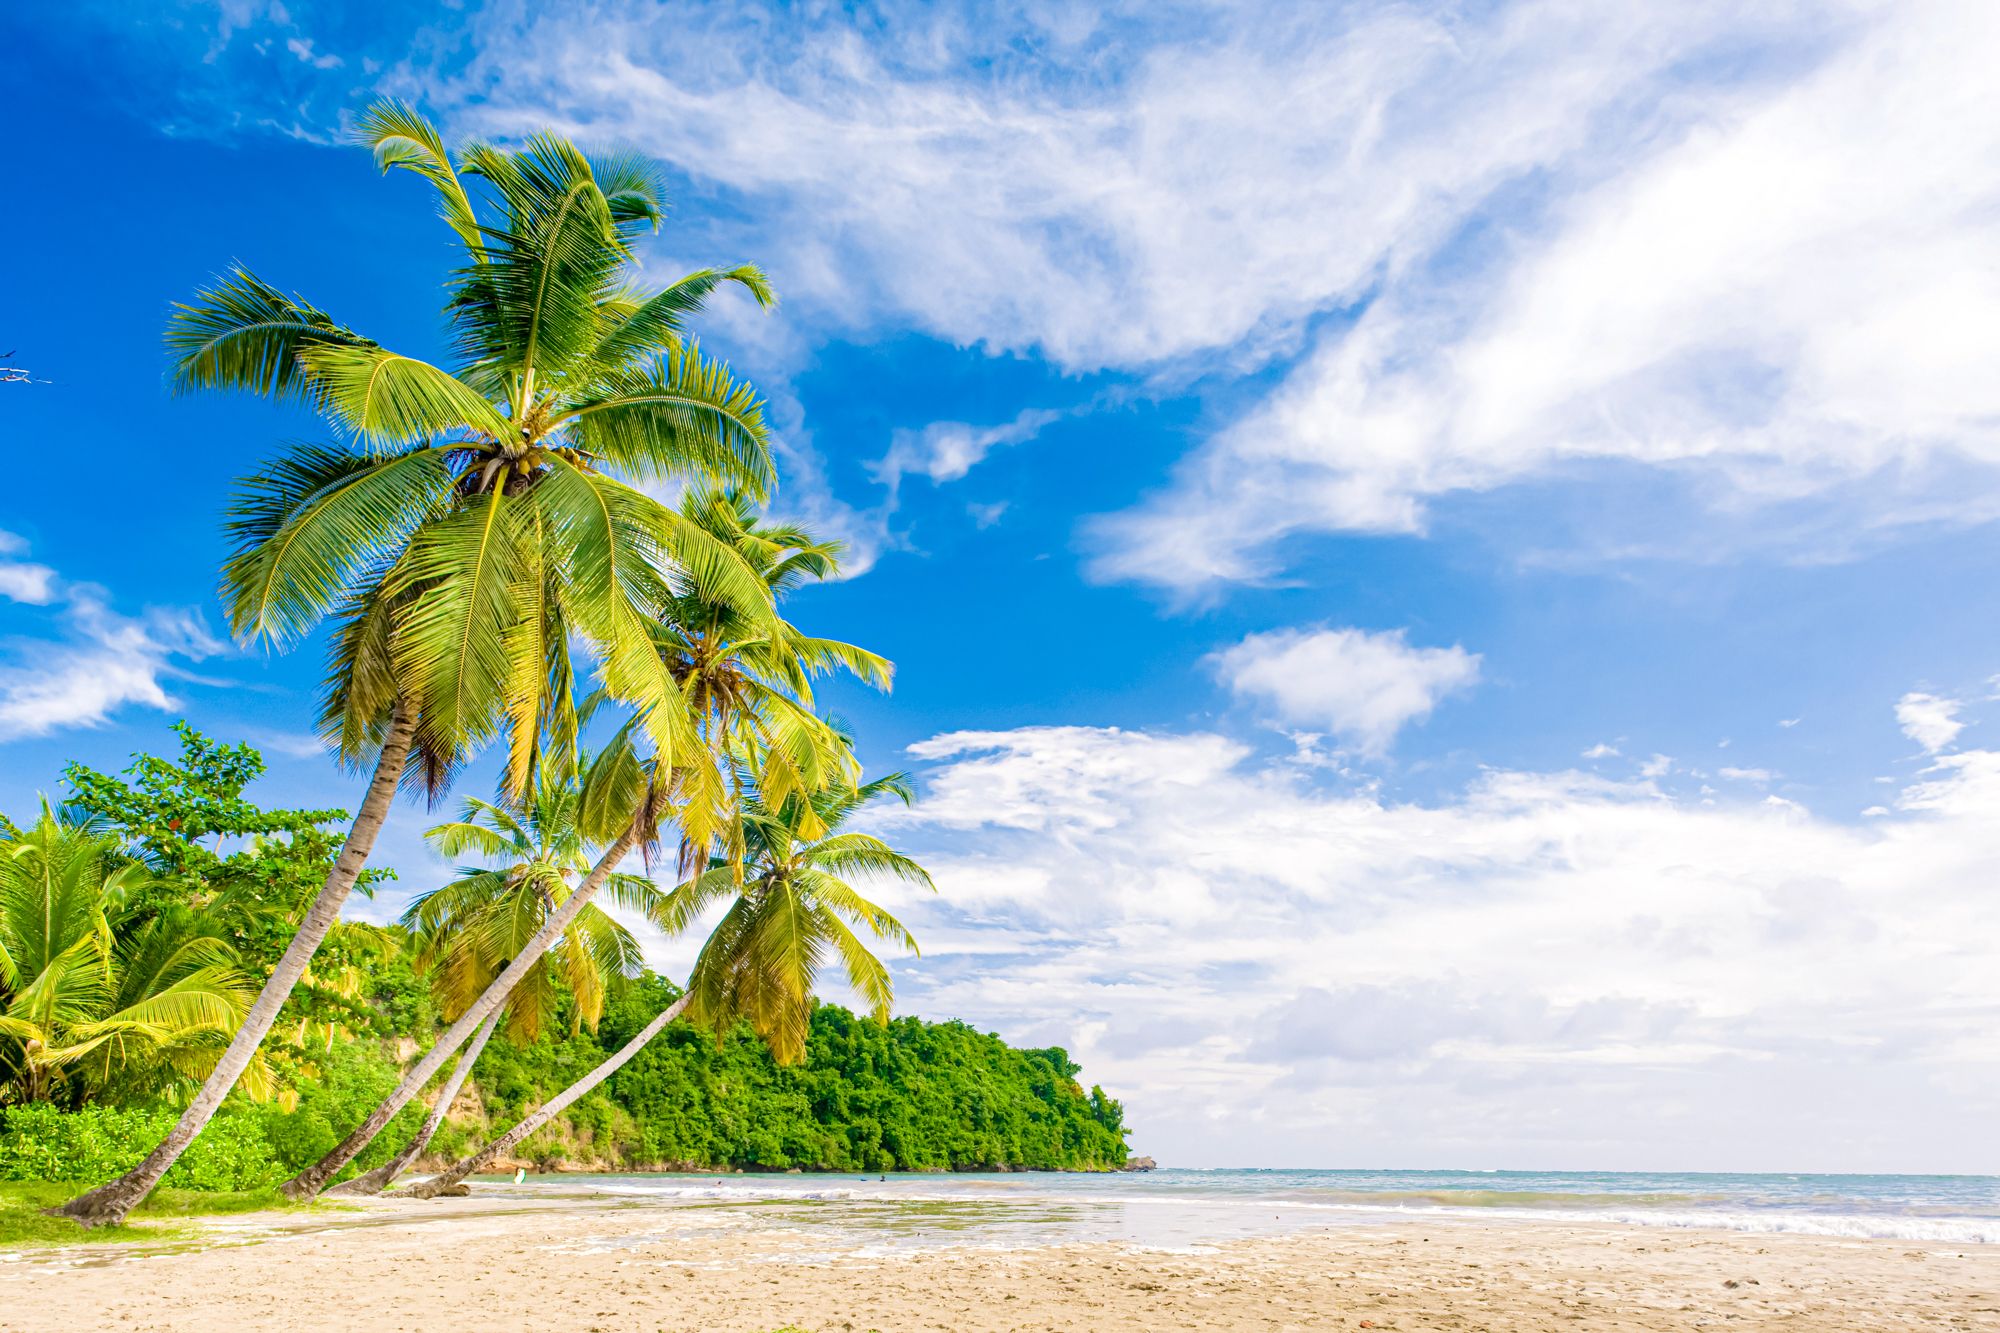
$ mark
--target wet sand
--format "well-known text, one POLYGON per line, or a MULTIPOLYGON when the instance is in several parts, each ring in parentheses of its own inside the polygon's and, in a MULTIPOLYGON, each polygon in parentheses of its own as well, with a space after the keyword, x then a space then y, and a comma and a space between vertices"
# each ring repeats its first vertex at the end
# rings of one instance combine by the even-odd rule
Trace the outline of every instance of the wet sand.
POLYGON ((759 1333, 791 1324, 820 1333, 860 1331, 1326 1329, 1465 1330, 2000 1330, 2000 1247, 1493 1221, 1358 1225, 1167 1252, 1101 1242, 1005 1251, 970 1245, 883 1251, 791 1208, 476 1199, 373 1202, 350 1214, 252 1216, 207 1224, 203 1243, 12 1252, 0 1265, 0 1330, 83 1330, 646 1330, 650 1333, 759 1333))

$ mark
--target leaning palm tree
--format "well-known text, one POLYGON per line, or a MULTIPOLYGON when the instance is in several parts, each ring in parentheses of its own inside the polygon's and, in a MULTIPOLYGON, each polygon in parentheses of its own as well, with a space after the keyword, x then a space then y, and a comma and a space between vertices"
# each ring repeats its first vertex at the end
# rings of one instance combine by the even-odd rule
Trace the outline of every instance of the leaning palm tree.
MULTIPOLYGON (((331 616, 336 622, 323 726, 343 760, 374 767, 350 835, 299 930, 217 1067, 166 1140, 134 1170, 59 1210, 87 1225, 117 1222, 152 1189, 241 1076, 359 876, 407 767, 437 794, 469 751, 505 733, 509 791, 525 791, 540 741, 573 732, 571 641, 587 645, 606 690, 632 705, 662 760, 699 745, 677 687, 649 643, 669 570, 756 615, 767 591, 732 552, 631 483, 711 480, 766 494, 774 479, 761 407, 753 392, 691 342, 686 324, 719 285, 735 282, 768 306, 771 291, 756 269, 701 270, 651 293, 629 283, 633 240, 661 220, 663 188, 654 166, 629 154, 594 158, 547 134, 510 153, 478 142, 448 153, 436 129, 405 105, 383 102, 362 118, 361 133, 380 163, 428 178, 466 254, 447 282, 455 361, 450 369, 394 352, 240 267, 178 311, 168 334, 178 389, 233 389, 312 405, 340 442, 296 448, 247 483, 232 526, 238 550, 225 568, 223 594, 235 632, 285 650, 331 616)), ((441 1065, 503 1001, 484 995, 432 1050, 441 1065)), ((605 876, 647 832, 636 820, 601 858, 605 876)))
MULTIPOLYGON (((487 864, 462 867, 460 877, 414 900, 401 919, 416 941, 417 962, 430 977, 433 998, 446 1014, 462 1013, 518 957, 527 941, 588 875, 596 854, 584 831, 583 788, 574 761, 541 760, 532 797, 528 802, 467 798, 460 820, 435 826, 426 837, 443 856, 475 855, 487 864)), ((512 1040, 531 1043, 555 1018, 567 995, 571 1033, 596 1028, 611 984, 639 973, 643 960, 637 940, 615 919, 595 904, 585 907, 558 942, 520 973, 507 997, 462 1051, 418 1133, 390 1161, 336 1188, 339 1193, 376 1194, 427 1148, 503 1014, 512 1040)), ((665 920, 666 895, 650 878, 614 873, 601 894, 626 912, 657 922, 665 920)))
MULTIPOLYGON (((705 822, 696 812, 719 807, 737 794, 723 791, 721 774, 740 772, 745 755, 756 752, 766 799, 854 782, 851 747, 810 709, 812 680, 840 667, 883 689, 893 675, 887 660, 847 643, 809 636, 759 603, 749 610, 684 572, 669 575, 670 594, 651 633, 660 661, 678 689, 703 749, 660 767, 648 789, 650 800, 665 794, 680 803, 683 863, 694 864, 714 841, 740 861, 741 848, 736 823, 705 822)), ((738 490, 702 488, 686 496, 680 516, 735 556, 763 584, 771 603, 808 580, 837 573, 840 544, 816 540, 796 526, 761 523, 749 498, 738 490)), ((421 1086, 414 1071, 344 1142, 285 1187, 297 1198, 314 1192, 355 1156, 421 1086)), ((491 981, 490 992, 525 983, 532 973, 516 967, 491 981)), ((470 1062, 461 1058, 452 1077, 460 1081, 470 1062)))
MULTIPOLYGON (((571 929, 634 846, 653 847, 662 818, 680 787, 675 769, 657 753, 643 760, 634 740, 637 718, 624 724, 581 774, 582 794, 577 816, 583 836, 602 849, 575 890, 552 904, 519 950, 365 1119, 325 1156, 280 1186, 291 1198, 314 1198, 442 1068, 443 1064, 497 1014, 519 980, 529 975, 535 963, 571 929)), ((684 824, 693 825, 700 815, 690 812, 694 802, 683 800, 677 814, 684 824)), ((692 744, 683 753, 700 753, 692 744)))
MULTIPOLYGON (((758 757, 758 780, 764 799, 778 803, 793 794, 853 783, 851 751, 844 738, 813 712, 813 682, 822 675, 842 670, 883 691, 889 690, 894 670, 889 660, 847 642, 809 635, 779 615, 752 615, 687 580, 675 580, 674 595, 652 633, 661 658, 679 686, 712 757, 704 773, 736 773, 753 753, 758 757)), ((808 581, 836 576, 842 544, 815 538, 799 526, 760 520, 750 499, 737 490, 696 490, 683 499, 682 516, 736 553, 779 602, 808 581)))
MULTIPOLYGON (((212 1069, 255 989, 219 919, 178 906, 156 913, 133 913, 126 903, 149 879, 145 867, 124 854, 115 836, 62 820, 45 804, 38 821, 0 841, 0 1079, 14 1100, 80 1102, 102 1098, 124 1101, 172 1098, 197 1085, 212 1069)), ((253 1064, 247 1084, 259 1095, 269 1092, 265 1069, 253 1064)))
POLYGON ((754 800, 744 813, 746 866, 722 856, 672 891, 667 925, 683 929, 725 902, 733 902, 698 954, 686 991, 606 1060, 511 1129, 441 1173, 403 1192, 433 1198, 511 1150, 622 1067, 682 1013, 720 1034, 740 1019, 749 1021, 782 1064, 802 1060, 818 977, 836 957, 851 987, 879 1021, 886 1021, 894 995, 889 971, 854 928, 917 952, 915 941, 898 919, 857 892, 846 877, 864 875, 898 879, 930 890, 935 887, 924 868, 871 835, 838 831, 865 803, 883 794, 912 799, 905 776, 894 774, 862 785, 789 797, 776 811, 754 800))

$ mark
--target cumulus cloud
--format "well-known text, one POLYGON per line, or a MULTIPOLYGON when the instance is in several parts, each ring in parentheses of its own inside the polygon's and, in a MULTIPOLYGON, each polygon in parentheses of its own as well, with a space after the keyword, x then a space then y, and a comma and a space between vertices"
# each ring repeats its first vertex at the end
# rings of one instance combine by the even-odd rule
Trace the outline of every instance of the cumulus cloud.
POLYGON ((1471 687, 1478 680, 1480 656, 1455 645, 1449 648, 1411 647, 1403 631, 1379 632, 1340 628, 1309 630, 1287 629, 1251 635, 1210 658, 1216 674, 1233 692, 1263 704, 1281 721, 1328 730, 1350 740, 1366 753, 1382 754, 1405 724, 1426 718, 1442 698, 1471 687))
POLYGON ((897 969, 905 1003, 1034 1040, 1062 1041, 1129 1101, 1144 1150, 1187 1164, 1400 1163, 1756 1167, 1978 1168, 1954 1152, 2000 1109, 2000 989, 1987 947, 2000 919, 1989 885, 2000 856, 2000 753, 1951 754, 1862 827, 1823 818, 1787 801, 1672 800, 1647 781, 1618 782, 1575 772, 1490 772, 1461 792, 1422 804, 1316 782, 1221 735, 1053 727, 945 734, 912 748, 925 765, 920 806, 877 818, 938 873, 940 897, 902 902, 926 955, 897 969), (951 941, 969 936, 995 948, 960 958, 951 941))
MULTIPOLYGON (((0 563, 0 592, 18 601, 55 606, 59 629, 55 639, 18 639, 8 646, 10 660, 0 661, 0 742, 44 735, 72 727, 101 725, 122 707, 133 704, 164 710, 177 706, 164 682, 185 672, 185 664, 210 656, 222 649, 192 609, 152 608, 135 617, 116 612, 100 587, 63 581, 48 567, 7 560, 0 563)), ((1 534, 0 553, 18 552, 24 545, 10 534, 1 534)))
POLYGON ((1904 734, 1933 754, 1952 744, 1966 724, 1957 717, 1963 706, 1962 700, 1914 691, 1903 695, 1896 707, 1896 718, 1904 734))

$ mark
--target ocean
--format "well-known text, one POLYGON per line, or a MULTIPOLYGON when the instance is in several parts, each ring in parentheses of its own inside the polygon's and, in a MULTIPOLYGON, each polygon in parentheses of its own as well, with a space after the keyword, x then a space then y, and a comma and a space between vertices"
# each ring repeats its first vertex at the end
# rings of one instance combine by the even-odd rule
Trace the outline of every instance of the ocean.
POLYGON ((839 1237, 842 1248, 894 1250, 943 1244, 972 1244, 999 1248, 1103 1240, 1164 1247, 1195 1246, 1238 1238, 1393 1221, 1600 1223, 1634 1227, 1884 1238, 1943 1244, 2000 1244, 2000 1177, 1977 1176, 1366 1170, 1161 1169, 1146 1173, 903 1174, 637 1175, 536 1176, 520 1186, 496 1180, 480 1190, 611 1194, 622 1202, 755 1207, 769 1223, 839 1237))

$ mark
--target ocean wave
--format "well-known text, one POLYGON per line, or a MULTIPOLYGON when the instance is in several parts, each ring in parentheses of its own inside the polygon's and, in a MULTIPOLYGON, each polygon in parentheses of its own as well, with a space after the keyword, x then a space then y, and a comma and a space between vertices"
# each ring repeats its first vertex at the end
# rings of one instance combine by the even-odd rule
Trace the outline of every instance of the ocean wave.
POLYGON ((1051 1209, 1076 1217, 1108 1208, 1135 1209, 1159 1218, 1166 1209, 1184 1214, 1177 1230, 1203 1231, 1195 1217, 1204 1212, 1215 1218, 1284 1211, 1294 1217, 1339 1215, 1363 1222, 1403 1219, 1509 1220, 1561 1224, 1602 1224, 1958 1244, 2000 1244, 2000 1217, 1903 1210, 1853 1211, 1853 1201, 1827 1196, 1763 1203, 1720 1194, 1506 1190, 1415 1189, 1392 1191, 1293 1189, 1256 1194, 1169 1189, 1077 1192, 1018 1186, 999 1192, 986 1183, 912 1189, 908 1181, 884 1188, 871 1181, 850 1185, 791 1183, 783 1178, 703 1181, 597 1177, 588 1183, 594 1192, 663 1203, 838 1203, 891 1208, 942 1205, 984 1212, 997 1225, 1054 1220, 1051 1209))
POLYGON ((884 1197, 846 1188, 819 1187, 808 1190, 793 1190, 718 1183, 714 1185, 670 1185, 636 1184, 608 1180, 590 1183, 593 1191, 608 1194, 674 1200, 778 1201, 844 1201, 884 1197))
POLYGON ((1758 1234, 1790 1234, 1861 1239, 1865 1238, 1973 1244, 2000 1244, 2000 1218, 1927 1218, 1870 1214, 1831 1214, 1692 1210, 1681 1212, 1626 1211, 1576 1212, 1554 1209, 1521 1209, 1463 1210, 1441 1207, 1430 1209, 1390 1209, 1376 1210, 1428 1216, 1449 1215, 1482 1219, 1498 1216, 1545 1222, 1610 1222, 1653 1228, 1725 1230, 1758 1234))
POLYGON ((1375 1191, 1317 1189, 1296 1191, 1301 1201, 1387 1205, 1417 1204, 1470 1208, 1541 1207, 1604 1209, 1620 1207, 1662 1207, 1724 1201, 1724 1197, 1674 1193, 1434 1189, 1427 1190, 1375 1191))

